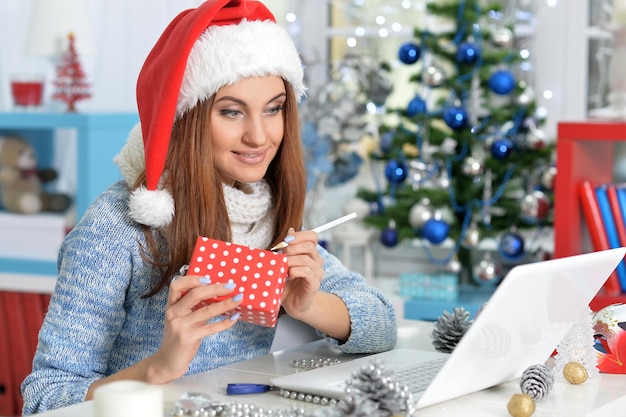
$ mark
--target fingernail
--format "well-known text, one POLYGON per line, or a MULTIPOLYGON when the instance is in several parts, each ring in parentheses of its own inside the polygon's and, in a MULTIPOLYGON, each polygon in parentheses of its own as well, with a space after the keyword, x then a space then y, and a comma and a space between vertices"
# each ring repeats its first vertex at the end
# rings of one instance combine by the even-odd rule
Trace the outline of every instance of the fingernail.
POLYGON ((234 313, 234 314, 230 316, 230 320, 233 321, 239 319, 240 315, 240 314, 241 313, 238 312, 234 313))
POLYGON ((241 293, 239 293, 233 297, 232 300, 235 301, 239 301, 243 298, 243 294, 241 293))
POLYGON ((224 286, 225 289, 234 289, 236 286, 236 284, 231 282, 227 283, 224 286))
POLYGON ((211 283, 211 279, 208 277, 203 277, 199 279, 199 282, 203 284, 209 284, 211 283))
POLYGON ((296 237, 292 235, 289 235, 284 238, 284 242, 289 243, 293 242, 296 238, 296 237))

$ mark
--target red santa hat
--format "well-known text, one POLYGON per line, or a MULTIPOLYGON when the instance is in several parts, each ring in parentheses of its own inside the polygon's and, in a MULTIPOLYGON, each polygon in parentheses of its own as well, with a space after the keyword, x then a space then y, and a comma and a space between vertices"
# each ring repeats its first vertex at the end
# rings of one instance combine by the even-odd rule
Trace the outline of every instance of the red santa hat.
POLYGON ((158 227, 169 225, 174 214, 174 202, 169 192, 159 188, 174 122, 199 102, 212 96, 222 87, 252 76, 278 75, 291 84, 299 100, 304 92, 302 63, 292 39, 285 29, 278 25, 270 11, 260 1, 244 0, 208 0, 196 8, 183 11, 167 27, 148 56, 140 72, 137 84, 137 100, 140 123, 131 133, 127 144, 117 157, 116 161, 129 185, 133 185, 145 166, 146 186, 133 191, 129 201, 130 214, 133 219, 142 224, 158 227))

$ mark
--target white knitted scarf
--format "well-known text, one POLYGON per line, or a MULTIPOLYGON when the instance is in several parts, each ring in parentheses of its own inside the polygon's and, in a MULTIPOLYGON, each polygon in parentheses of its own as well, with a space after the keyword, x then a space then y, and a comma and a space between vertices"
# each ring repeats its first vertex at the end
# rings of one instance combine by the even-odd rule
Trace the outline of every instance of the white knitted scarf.
POLYGON ((272 203, 270 191, 268 184, 263 180, 258 182, 246 184, 240 189, 223 184, 223 188, 226 206, 230 220, 233 243, 244 245, 256 248, 266 249, 270 245, 273 234, 272 209, 272 203))

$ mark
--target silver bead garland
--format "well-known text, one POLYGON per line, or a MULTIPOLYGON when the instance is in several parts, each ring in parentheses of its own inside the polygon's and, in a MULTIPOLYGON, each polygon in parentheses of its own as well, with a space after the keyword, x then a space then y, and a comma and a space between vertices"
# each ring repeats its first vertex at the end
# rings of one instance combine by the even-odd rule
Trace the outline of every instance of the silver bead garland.
POLYGON ((297 407, 293 407, 286 409, 266 409, 253 404, 215 401, 205 394, 188 392, 183 394, 175 404, 168 416, 173 417, 193 416, 194 417, 303 417, 306 413, 304 409, 297 407))
POLYGON ((325 366, 335 365, 341 363, 342 361, 336 358, 332 358, 326 357, 328 358, 303 358, 294 360, 292 364, 293 367, 301 369, 312 369, 319 368, 325 366))
POLYGON ((300 392, 291 390, 284 389, 280 389, 279 394, 284 397, 295 400, 309 402, 314 404, 323 405, 334 405, 339 403, 340 401, 336 399, 305 393, 300 392))
MULTIPOLYGON (((285 389, 281 389, 279 392, 283 397, 296 400, 308 402, 321 405, 333 405, 338 403, 338 400, 316 395, 289 390, 285 389)), ((338 364, 342 362, 340 359, 327 357, 323 358, 304 358, 296 359, 292 362, 292 366, 299 369, 309 370, 338 364)))
MULTIPOLYGON (((294 408, 286 410, 280 410, 264 409, 251 404, 214 401, 207 395, 200 393, 186 392, 177 400, 169 416, 176 417, 190 416, 197 417, 300 417, 304 415, 304 409, 294 408)), ((340 400, 280 388, 280 395, 286 398, 322 405, 334 405, 339 404, 340 400)), ((338 364, 343 362, 336 358, 301 358, 293 361, 292 366, 301 369, 313 369, 338 364)))

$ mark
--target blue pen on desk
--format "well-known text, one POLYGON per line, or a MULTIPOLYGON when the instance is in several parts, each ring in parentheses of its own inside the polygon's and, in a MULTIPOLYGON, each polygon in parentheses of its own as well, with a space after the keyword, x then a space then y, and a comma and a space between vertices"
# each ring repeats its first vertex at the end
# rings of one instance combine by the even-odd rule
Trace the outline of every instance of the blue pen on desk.
POLYGON ((267 392, 278 388, 271 385, 266 384, 246 383, 229 383, 227 386, 227 394, 230 395, 255 394, 267 392))

